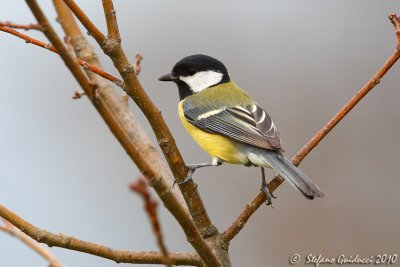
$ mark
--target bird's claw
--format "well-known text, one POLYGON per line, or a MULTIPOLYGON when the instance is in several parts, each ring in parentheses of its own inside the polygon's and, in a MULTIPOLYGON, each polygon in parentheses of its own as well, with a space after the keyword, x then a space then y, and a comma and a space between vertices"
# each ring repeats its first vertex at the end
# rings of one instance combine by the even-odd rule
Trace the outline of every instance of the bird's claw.
POLYGON ((192 177, 192 176, 196 169, 197 168, 194 168, 189 165, 188 167, 187 165, 188 171, 186 178, 184 180, 177 182, 178 181, 174 181, 173 188, 175 185, 176 184, 180 185, 186 183, 193 178, 192 177))
POLYGON ((189 168, 188 173, 186 177, 183 181, 177 182, 178 185, 183 184, 187 182, 192 179, 192 176, 195 170, 196 169, 193 169, 189 167, 187 168, 189 168))
POLYGON ((277 198, 269 191, 268 186, 264 186, 266 187, 263 187, 259 190, 261 191, 265 194, 266 198, 266 204, 268 207, 270 204, 273 209, 272 202, 272 198, 276 199, 274 198, 277 198))

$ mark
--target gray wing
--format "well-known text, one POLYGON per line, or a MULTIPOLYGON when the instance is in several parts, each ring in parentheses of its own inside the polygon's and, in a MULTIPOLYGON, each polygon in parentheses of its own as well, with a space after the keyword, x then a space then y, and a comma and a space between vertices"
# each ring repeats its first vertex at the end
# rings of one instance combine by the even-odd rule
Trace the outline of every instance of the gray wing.
POLYGON ((259 106, 255 104, 244 107, 240 106, 230 107, 226 107, 218 109, 194 108, 189 101, 185 101, 183 106, 185 118, 193 125, 201 129, 210 133, 216 133, 238 141, 256 146, 273 150, 277 150, 281 148, 279 133, 269 115, 259 106))

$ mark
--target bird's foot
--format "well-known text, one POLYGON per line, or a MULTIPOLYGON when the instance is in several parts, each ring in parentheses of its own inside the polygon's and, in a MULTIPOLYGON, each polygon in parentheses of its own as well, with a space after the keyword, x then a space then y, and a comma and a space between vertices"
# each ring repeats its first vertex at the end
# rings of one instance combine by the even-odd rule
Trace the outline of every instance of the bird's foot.
POLYGON ((189 165, 187 166, 188 170, 188 172, 186 178, 184 180, 177 182, 178 181, 174 181, 174 185, 173 186, 176 184, 180 185, 183 184, 187 183, 190 180, 192 180, 192 175, 193 175, 195 171, 198 167, 193 165, 189 165))
POLYGON ((182 184, 183 184, 187 182, 192 179, 192 175, 193 175, 196 169, 196 167, 192 167, 190 164, 188 167, 187 165, 188 169, 189 169, 186 177, 183 181, 177 182, 179 185, 182 184))
POLYGON ((272 198, 276 199, 276 197, 271 193, 273 192, 270 192, 268 187, 266 183, 264 186, 263 184, 260 190, 261 191, 265 194, 266 198, 266 205, 271 205, 272 209, 273 208, 272 203, 272 198))
POLYGON ((214 166, 218 166, 222 165, 223 161, 216 157, 213 157, 212 162, 202 163, 193 164, 187 165, 188 171, 188 173, 185 179, 181 181, 177 182, 177 181, 174 182, 174 186, 176 184, 180 185, 185 183, 192 179, 192 176, 196 169, 205 167, 214 166))

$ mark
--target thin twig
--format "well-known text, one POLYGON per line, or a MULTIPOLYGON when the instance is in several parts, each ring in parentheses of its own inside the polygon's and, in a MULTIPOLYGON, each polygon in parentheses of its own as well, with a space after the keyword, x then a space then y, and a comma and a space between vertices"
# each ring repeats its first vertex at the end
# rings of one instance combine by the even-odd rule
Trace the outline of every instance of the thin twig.
POLYGON ((34 251, 48 262, 50 267, 64 267, 64 264, 53 255, 49 250, 44 247, 43 247, 37 242, 33 239, 24 233, 12 224, 6 220, 4 219, 3 218, 4 224, 5 225, 0 226, 0 230, 10 235, 15 237, 34 251))
MULTIPOLYGON (((50 51, 58 54, 57 50, 55 49, 53 45, 43 42, 34 38, 21 33, 13 29, 6 27, 1 27, 0 25, 0 31, 6 32, 22 39, 25 40, 26 43, 35 45, 49 50, 50 51)), ((122 81, 110 74, 85 61, 81 59, 77 58, 75 58, 76 62, 83 67, 83 68, 95 73, 121 87, 123 83, 122 81)))
MULTIPOLYGON (((55 234, 46 230, 38 228, 12 212, 2 205, 0 205, 0 216, 7 220, 13 225, 30 237, 38 242, 46 244, 51 247, 54 246, 87 253, 112 260, 118 263, 129 263, 152 264, 164 264, 164 259, 162 254, 157 252, 145 252, 137 251, 117 250, 101 245, 81 240, 74 237, 61 234, 55 234)), ((178 265, 184 265, 199 266, 201 262, 199 257, 194 253, 169 253, 169 256, 173 264, 178 265)))
MULTIPOLYGON (((292 159, 294 165, 298 166, 301 162, 336 125, 341 121, 356 104, 378 84, 382 78, 400 57, 400 22, 396 14, 390 14, 389 18, 393 25, 394 25, 397 37, 397 43, 395 51, 393 53, 385 63, 369 81, 344 105, 335 116, 314 135, 311 139, 292 159)), ((264 193, 260 192, 254 199, 247 204, 238 217, 228 229, 223 234, 224 237, 227 243, 234 238, 240 231, 248 220, 257 209, 265 202, 266 198, 264 193)), ((275 176, 269 184, 268 187, 271 193, 285 180, 280 176, 275 176)))
POLYGON ((74 1, 70 0, 64 0, 65 3, 80 21, 88 31, 88 34, 92 36, 98 43, 102 43, 106 40, 106 36, 96 27, 86 15, 83 11, 74 1))
MULTIPOLYGON (((295 156, 292 160, 294 165, 299 165, 301 161, 305 158, 312 149, 316 147, 319 143, 354 107, 357 103, 377 85, 379 84, 381 79, 387 72, 395 63, 398 59, 400 54, 398 46, 392 55, 387 61, 369 81, 350 99, 330 121, 321 129, 317 132, 314 136, 295 156)), ((400 42, 400 33, 399 18, 394 14, 390 14, 389 18, 393 25, 394 25, 397 37, 397 46, 400 42)))
POLYGON ((144 203, 144 208, 150 220, 152 227, 153 232, 157 239, 157 243, 164 258, 164 262, 167 266, 171 266, 172 262, 168 255, 168 251, 163 239, 163 236, 157 212, 157 203, 151 196, 148 185, 145 178, 141 177, 135 182, 130 185, 130 189, 135 192, 139 194, 143 199, 144 203))
POLYGON ((103 5, 103 8, 106 20, 107 28, 107 39, 114 42, 115 41, 119 43, 121 42, 120 33, 118 27, 118 23, 116 17, 116 11, 114 8, 113 1, 111 0, 104 0, 102 1, 103 5))
POLYGON ((0 22, 0 27, 7 27, 17 29, 22 29, 27 31, 28 30, 37 30, 41 31, 42 29, 40 25, 38 24, 18 24, 10 22, 0 22))

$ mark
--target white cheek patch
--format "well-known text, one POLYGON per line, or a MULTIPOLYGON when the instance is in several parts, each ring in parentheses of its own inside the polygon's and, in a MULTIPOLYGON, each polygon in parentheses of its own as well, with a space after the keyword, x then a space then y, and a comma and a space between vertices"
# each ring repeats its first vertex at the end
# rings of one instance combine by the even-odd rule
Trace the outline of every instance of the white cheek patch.
POLYGON ((207 88, 217 84, 220 83, 223 78, 223 74, 215 71, 202 71, 190 76, 180 76, 179 79, 187 84, 194 93, 200 92, 201 91, 207 88))

